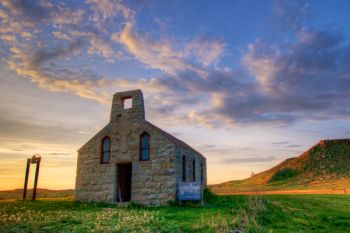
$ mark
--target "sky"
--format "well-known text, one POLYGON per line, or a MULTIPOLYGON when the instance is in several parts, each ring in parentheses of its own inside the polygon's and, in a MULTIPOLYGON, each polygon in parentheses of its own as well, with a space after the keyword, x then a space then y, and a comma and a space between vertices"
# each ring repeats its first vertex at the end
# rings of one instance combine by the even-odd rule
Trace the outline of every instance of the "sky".
MULTIPOLYGON (((39 152, 42 158, 38 188, 62 189, 74 188, 77 156, 77 150, 109 121, 112 96, 115 92, 142 88, 145 101, 146 119, 189 144, 206 156, 208 183, 213 184, 247 177, 276 165, 287 158, 297 156, 322 139, 350 138, 350 13, 350 4, 348 0, 298 1, 260 1, 256 0, 208 1, 133 0, 127 1, 98 0, 74 1, 51 1, 1 0, 0 11, 0 190, 23 188, 26 159, 39 152)), ((34 169, 32 165, 29 187, 32 187, 34 169)))

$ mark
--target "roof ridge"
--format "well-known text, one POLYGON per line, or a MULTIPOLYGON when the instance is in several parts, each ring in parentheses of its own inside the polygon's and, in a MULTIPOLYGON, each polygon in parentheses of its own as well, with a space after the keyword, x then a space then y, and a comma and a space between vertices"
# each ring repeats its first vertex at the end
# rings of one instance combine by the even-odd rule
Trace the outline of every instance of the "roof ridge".
POLYGON ((155 128, 170 140, 174 142, 175 143, 179 144, 181 146, 185 147, 185 148, 190 150, 200 155, 204 158, 203 154, 202 154, 193 148, 183 141, 179 139, 167 132, 163 130, 157 126, 150 122, 146 120, 144 120, 144 122, 155 128))

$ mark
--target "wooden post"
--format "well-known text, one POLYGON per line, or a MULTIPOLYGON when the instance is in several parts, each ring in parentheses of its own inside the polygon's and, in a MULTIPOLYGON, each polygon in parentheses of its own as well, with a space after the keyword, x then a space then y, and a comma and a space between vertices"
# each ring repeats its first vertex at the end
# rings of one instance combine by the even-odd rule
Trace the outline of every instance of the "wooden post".
POLYGON ((24 186, 23 193, 23 197, 24 201, 26 199, 27 189, 29 174, 31 159, 27 159, 26 171, 25 176, 24 186))
POLYGON ((32 200, 35 200, 36 199, 36 195, 37 187, 38 179, 40 164, 41 158, 38 158, 36 162, 37 163, 35 177, 34 186, 33 191, 32 200))

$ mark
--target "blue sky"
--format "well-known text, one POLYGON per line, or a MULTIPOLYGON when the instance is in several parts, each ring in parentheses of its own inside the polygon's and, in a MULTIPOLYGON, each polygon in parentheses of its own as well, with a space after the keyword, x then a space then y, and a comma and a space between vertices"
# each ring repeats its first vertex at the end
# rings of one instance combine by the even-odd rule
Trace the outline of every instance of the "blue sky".
POLYGON ((76 150, 108 122, 112 95, 116 92, 132 89, 142 89, 145 97, 147 119, 183 140, 206 155, 208 163, 208 182, 214 183, 243 178, 268 168, 290 157, 298 155, 321 139, 348 138, 350 133, 350 72, 349 13, 350 5, 348 1, 154 1, 119 1, 97 0, 75 1, 19 1, 2 0, 0 7, 0 84, 0 178, 4 189, 22 187, 25 158, 35 153, 44 155, 41 186, 51 188, 74 188, 76 150))

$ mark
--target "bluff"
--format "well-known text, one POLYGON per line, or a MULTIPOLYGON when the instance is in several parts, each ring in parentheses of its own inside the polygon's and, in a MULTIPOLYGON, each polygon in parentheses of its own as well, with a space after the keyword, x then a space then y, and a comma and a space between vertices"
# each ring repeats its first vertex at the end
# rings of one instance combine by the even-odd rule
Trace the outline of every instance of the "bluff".
POLYGON ((338 139, 334 140, 323 140, 318 143, 297 157, 287 159, 271 169, 264 171, 244 180, 235 180, 216 185, 212 185, 211 188, 215 193, 226 192, 234 192, 266 190, 304 189, 341 188, 350 187, 350 139, 338 139))

